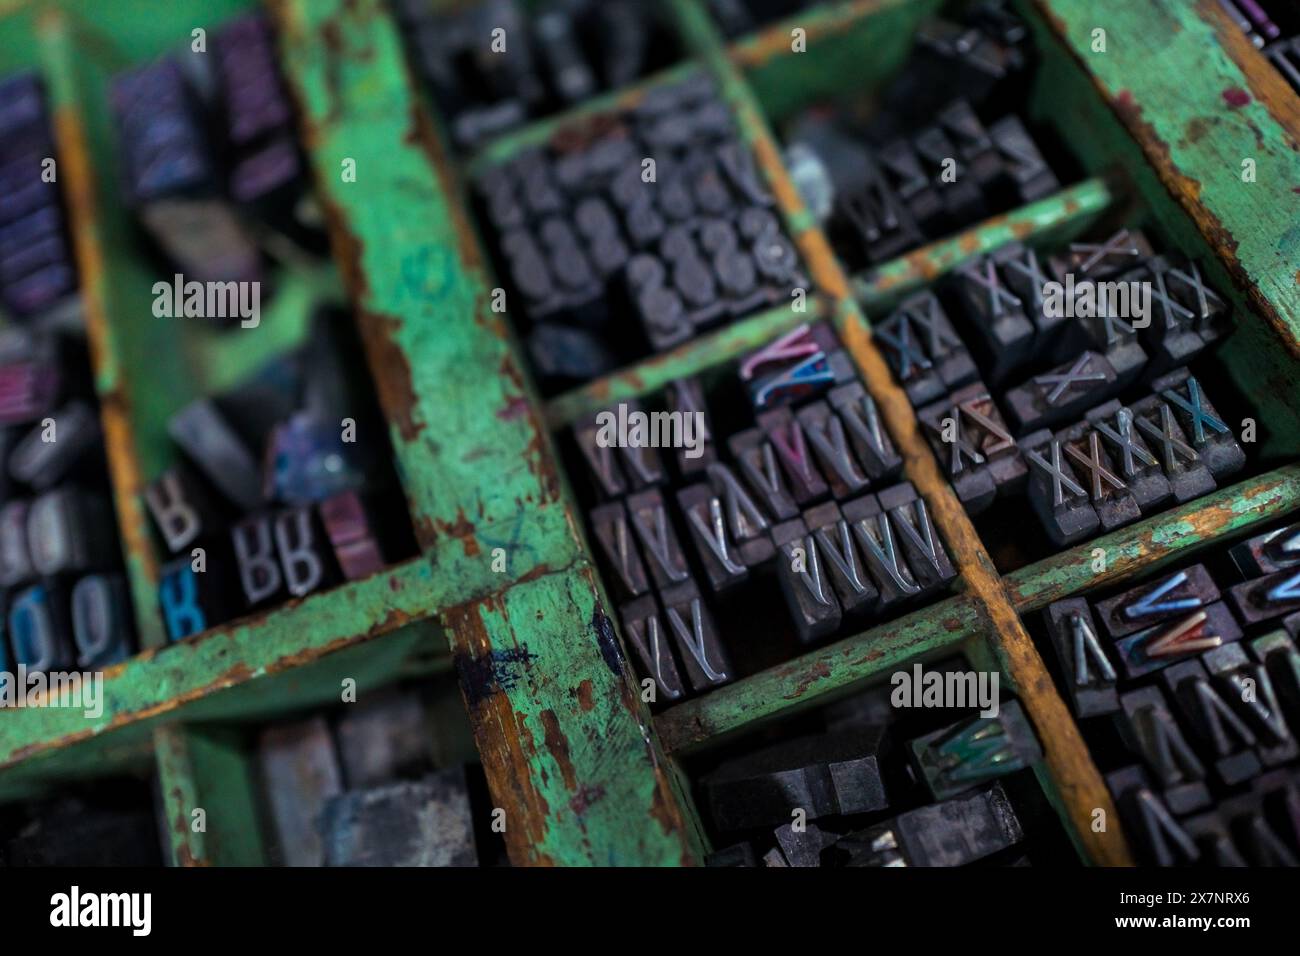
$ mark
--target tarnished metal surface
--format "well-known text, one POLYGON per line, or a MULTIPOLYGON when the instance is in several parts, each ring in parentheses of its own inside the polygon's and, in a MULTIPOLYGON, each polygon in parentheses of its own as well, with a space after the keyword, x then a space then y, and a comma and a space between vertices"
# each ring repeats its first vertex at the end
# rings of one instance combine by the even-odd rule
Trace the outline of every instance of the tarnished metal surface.
POLYGON ((1105 586, 1185 558, 1196 551, 1242 533, 1263 522, 1300 511, 1300 465, 1291 465, 1218 491, 1184 505, 1070 549, 1004 576, 1004 582, 1017 609, 1025 613, 1088 589, 1105 586), (1105 570, 1094 571, 1100 549, 1105 570))
POLYGON ((669 753, 692 750, 730 732, 751 729, 762 722, 794 713, 801 708, 823 704, 914 659, 927 659, 958 652, 961 644, 982 626, 978 601, 964 594, 809 652, 789 661, 672 707, 656 718, 655 725, 669 753))

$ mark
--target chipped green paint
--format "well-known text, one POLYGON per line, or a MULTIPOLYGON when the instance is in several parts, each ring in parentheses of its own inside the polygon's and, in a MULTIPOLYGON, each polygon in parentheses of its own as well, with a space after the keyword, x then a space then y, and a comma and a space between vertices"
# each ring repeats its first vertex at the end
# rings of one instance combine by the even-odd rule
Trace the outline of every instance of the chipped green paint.
POLYGON ((445 617, 479 751, 497 805, 506 809, 505 841, 515 865, 680 865, 698 861, 702 849, 696 824, 682 809, 684 796, 662 759, 630 668, 622 654, 589 564, 583 564, 515 585, 498 596, 451 611, 445 617))
POLYGON ((1165 4, 1126 2, 1122 0, 1039 0, 1044 9, 1122 121, 1144 149, 1166 185, 1199 224, 1208 242, 1224 256, 1236 280, 1257 290, 1256 302, 1268 309, 1295 353, 1300 356, 1300 236, 1295 227, 1300 218, 1300 167, 1300 100, 1260 57, 1260 72, 1248 75, 1230 54, 1230 48, 1250 46, 1243 34, 1224 17, 1215 0, 1165 4), (1106 29, 1106 52, 1093 52, 1092 30, 1106 29), (1256 182, 1243 182, 1242 160, 1256 160, 1256 182))
MULTIPOLYGON (((1238 327, 1218 349, 1218 358, 1235 385, 1246 394, 1269 430, 1262 435, 1259 450, 1279 464, 1300 450, 1300 403, 1294 402, 1294 382, 1300 363, 1300 251, 1293 245, 1300 204, 1300 100, 1269 67, 1245 74, 1222 44, 1249 45, 1227 23, 1213 0, 1182 4, 1135 4, 1114 0, 1023 0, 1040 50, 1040 78, 1030 97, 1034 118, 1052 127, 1092 172, 1112 171, 1129 178, 1144 207, 1132 225, 1157 224, 1162 235, 1201 263, 1208 282, 1230 299, 1238 327), (1107 53, 1092 53, 1091 30, 1107 29, 1107 53), (1242 159, 1256 160, 1256 182, 1242 182, 1242 159), (1249 95, 1243 106, 1231 105, 1223 94, 1234 89, 1249 95)), ((1243 51, 1237 58, 1266 66, 1256 53, 1243 51)))
POLYGON ((428 596, 434 575, 426 561, 414 560, 367 579, 323 592, 160 649, 146 651, 104 672, 101 715, 87 718, 82 710, 68 707, 25 708, 6 712, 0 722, 0 768, 10 767, 50 750, 68 747, 88 738, 121 732, 125 727, 140 722, 189 716, 189 708, 196 707, 195 717, 206 713, 198 704, 206 698, 242 684, 262 680, 418 621, 429 613, 428 596))
MULTIPOLYGON (((199 803, 218 805, 203 836, 176 829, 169 838, 176 862, 263 862, 240 735, 171 723, 261 717, 327 702, 347 675, 368 687, 430 662, 429 645, 449 641, 494 797, 507 811, 507 837, 515 863, 695 863, 706 844, 676 754, 832 699, 911 661, 962 652, 977 665, 1047 679, 1021 647, 996 636, 976 594, 959 595, 649 717, 603 610, 610 606, 587 561, 566 482, 556 465, 547 432, 608 401, 648 393, 677 376, 712 368, 807 317, 777 308, 542 405, 524 374, 507 320, 487 308, 494 280, 464 206, 463 177, 406 71, 397 30, 383 0, 269 0, 342 272, 297 273, 280 289, 258 337, 219 337, 205 330, 162 329, 147 319, 152 272, 138 255, 116 188, 114 138, 104 93, 111 72, 160 52, 195 25, 214 26, 252 0, 175 0, 164 7, 131 5, 87 29, 95 0, 30 0, 0 28, 0 65, 41 63, 49 79, 78 245, 117 500, 146 644, 161 643, 153 588, 157 574, 138 500, 139 484, 172 460, 164 421, 187 396, 229 384, 267 355, 302 339, 304 302, 346 288, 356 306, 424 556, 398 568, 135 659, 107 675, 105 716, 93 721, 67 710, 14 711, 0 723, 0 800, 97 773, 159 769, 170 826, 199 803), (491 572, 492 548, 507 548, 508 573, 491 572), (151 363, 161 343, 186 361, 151 363), (357 183, 339 176, 344 158, 356 161, 357 183), (443 610, 445 635, 426 618, 443 610)), ((1055 126, 1092 177, 1048 199, 881 266, 857 291, 871 311, 1005 239, 1064 240, 1135 193, 1126 223, 1157 226, 1176 246, 1199 257, 1243 317, 1220 352, 1236 383, 1256 393, 1267 460, 1294 456, 1300 427, 1292 398, 1300 317, 1297 307, 1295 97, 1236 67, 1251 54, 1212 46, 1230 40, 1208 0, 1189 6, 1024 0, 1045 55, 1031 98, 1037 120, 1055 126), (1258 149, 1258 189, 1234 182, 1231 160, 1244 148, 1258 149), (1110 31, 1110 56, 1090 55, 1088 29, 1101 16, 1110 31), (1252 97, 1240 107, 1214 98, 1232 81, 1252 97), (1126 36, 1157 37, 1138 51, 1126 36), (1132 186, 1114 186, 1117 166, 1132 186)), ((815 306, 861 342, 867 322, 812 219, 780 169, 768 124, 827 94, 869 95, 908 51, 912 28, 939 0, 869 0, 821 5, 726 47, 699 0, 673 0, 670 10, 694 58, 638 84, 510 133, 486 147, 475 162, 496 161, 701 64, 715 73, 770 181, 819 291, 815 306), (809 54, 791 54, 789 31, 808 29, 809 54)), ((1116 583, 1298 509, 1300 466, 1290 465, 1004 577, 1019 612, 1099 583, 1116 583), (1108 571, 1091 574, 1092 548, 1108 549, 1108 571)), ((1079 765, 1039 776, 1062 818, 1079 805, 1079 765)), ((935 508, 943 534, 965 540, 963 519, 935 508)), ((1035 721, 1062 711, 1039 703, 1035 721)))
POLYGON ((1264 522, 1300 511, 1300 465, 1291 465, 1220 490, 1165 513, 1154 516, 1006 575, 1004 580, 1017 609, 1024 613, 1041 608, 1052 602, 1092 588, 1114 584, 1187 557, 1197 551, 1247 533, 1264 522), (1104 571, 1093 570, 1098 558, 1104 559, 1104 571))
POLYGON ((564 504, 561 484, 531 389, 512 350, 505 317, 490 310, 491 280, 457 188, 444 146, 411 85, 398 32, 380 0, 344 3, 277 0, 269 5, 279 24, 283 68, 300 107, 304 136, 330 223, 335 250, 355 308, 419 539, 439 570, 432 586, 438 606, 450 606, 500 589, 508 580, 568 565, 582 554, 580 540, 564 504), (506 549, 507 575, 492 571, 493 549, 506 549), (355 163, 356 182, 344 181, 347 162, 355 163))
POLYGON ((672 707, 657 717, 654 724, 669 753, 689 751, 724 737, 835 699, 852 691, 906 663, 935 658, 956 651, 982 624, 978 604, 969 596, 961 595, 806 653, 786 663, 768 669, 672 707))
POLYGON ((653 393, 676 379, 701 373, 722 365, 768 343, 773 337, 798 326, 827 317, 828 313, 824 299, 810 294, 803 312, 784 305, 756 314, 709 334, 691 340, 671 350, 652 356, 623 369, 558 396, 547 403, 547 421, 551 428, 557 429, 617 402, 653 393))
POLYGON ((855 293, 864 310, 878 314, 903 296, 937 280, 963 264, 1012 241, 1017 241, 1040 247, 1072 240, 1085 231, 1114 204, 1116 196, 1103 178, 1090 178, 1039 201, 985 221, 953 236, 916 249, 854 278, 855 293))
POLYGON ((596 609, 607 606, 589 568, 534 391, 525 380, 505 318, 490 309, 491 278, 439 131, 411 86, 395 26, 381 0, 276 0, 270 5, 280 25, 285 68, 303 114, 304 133, 329 213, 334 238, 393 435, 419 537, 438 572, 430 585, 445 623, 493 797, 507 812, 506 840, 515 863, 682 864, 699 859, 698 831, 653 742, 648 718, 621 658, 613 625, 596 609), (492 548, 506 549, 507 574, 492 572, 492 548), (347 158, 356 162, 357 183, 344 182, 338 171, 347 158), (628 818, 651 823, 628 828, 628 818))
POLYGON ((232 728, 167 726, 159 728, 155 734, 163 835, 169 844, 164 848, 173 866, 256 866, 269 864, 259 824, 255 760, 242 732, 232 728))

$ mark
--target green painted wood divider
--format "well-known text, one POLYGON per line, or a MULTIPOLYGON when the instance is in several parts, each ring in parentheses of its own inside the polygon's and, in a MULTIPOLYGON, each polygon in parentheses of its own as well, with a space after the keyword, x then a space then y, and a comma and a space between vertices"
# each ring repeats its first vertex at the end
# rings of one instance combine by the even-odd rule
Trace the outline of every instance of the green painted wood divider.
POLYGON ((494 799, 504 811, 510 858, 520 864, 698 863, 707 844, 676 756, 833 699, 912 661, 961 652, 977 667, 999 667, 1021 695, 1050 749, 1039 780, 1091 862, 1124 861, 1123 834, 1095 841, 1079 830, 1099 798, 1096 771, 1018 616, 1058 598, 1126 580, 1300 510, 1300 424, 1293 389, 1298 362, 1295 217, 1300 101, 1229 28, 1214 3, 1133 5, 1113 0, 1021 0, 1044 54, 1032 101, 1036 119, 1058 129, 1088 177, 1053 196, 906 255, 850 281, 791 185, 769 126, 821 94, 863 96, 903 60, 911 31, 939 0, 863 0, 824 4, 727 45, 697 0, 668 3, 690 57, 657 75, 501 137, 464 165, 453 161, 437 117, 408 71, 393 16, 381 0, 269 0, 340 269, 293 277, 277 332, 251 346, 179 329, 166 345, 186 357, 178 372, 147 368, 159 331, 138 319, 148 273, 130 247, 104 97, 108 75, 177 41, 177 23, 215 24, 252 0, 178 0, 162 16, 129 4, 109 18, 90 0, 13 0, 1 13, 0 66, 40 64, 50 82, 109 447, 115 496, 147 651, 106 675, 106 713, 93 721, 58 710, 19 711, 0 720, 0 800, 96 772, 155 768, 173 863, 265 863, 247 757, 237 734, 193 722, 255 717, 330 701, 344 675, 371 687, 414 669, 455 665, 494 799), (640 702, 550 434, 609 401, 650 393, 678 375, 714 368, 809 316, 835 319, 963 572, 955 596, 651 716, 640 702), (1240 320, 1221 352, 1232 379, 1256 393, 1270 472, 999 577, 870 341, 868 318, 967 259, 1012 238, 1041 243, 1067 240, 1103 218, 1150 226, 1207 264, 1208 278, 1228 291, 1240 320), (814 281, 809 315, 776 308, 542 404, 529 381, 507 319, 487 307, 495 281, 465 204, 465 169, 502 158, 702 65, 720 80, 814 281), (163 648, 154 603, 156 576, 138 491, 168 461, 162 422, 192 392, 232 382, 250 363, 300 336, 302 303, 343 288, 352 300, 389 427, 422 555, 382 574, 163 648), (790 52, 793 28, 806 29, 810 55, 790 52), (1240 157, 1257 159, 1257 181, 1240 182, 1240 157), (1107 53, 1092 52, 1092 29, 1108 29, 1107 53), (192 827, 194 809, 209 811, 207 830, 192 827), (344 160, 356 162, 356 182, 339 176, 344 160), (1096 547, 1108 555, 1103 573, 1091 566, 1096 547))
POLYGON ((277 0, 270 5, 280 25, 285 69, 301 108, 305 137, 330 219, 333 243, 350 290, 393 436, 422 546, 437 572, 432 582, 494 798, 505 812, 506 838, 513 862, 548 864, 678 864, 696 861, 702 851, 698 832, 660 753, 585 552, 535 395, 520 366, 505 319, 490 309, 491 283, 441 136, 413 89, 396 28, 379 0, 277 0), (339 170, 346 159, 356 161, 357 182, 344 182, 339 170), (506 559, 505 573, 492 570, 497 548, 506 559))

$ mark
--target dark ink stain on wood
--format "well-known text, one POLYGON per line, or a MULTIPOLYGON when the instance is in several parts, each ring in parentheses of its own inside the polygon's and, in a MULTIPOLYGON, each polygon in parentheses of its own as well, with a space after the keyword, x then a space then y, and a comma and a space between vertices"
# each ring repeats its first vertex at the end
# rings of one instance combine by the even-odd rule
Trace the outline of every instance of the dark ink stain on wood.
POLYGON ((595 632, 602 656, 606 664, 614 675, 621 677, 623 670, 623 658, 611 620, 598 606, 594 611, 591 624, 595 632))
POLYGON ((493 650, 489 654, 478 656, 458 655, 454 661, 468 702, 471 706, 479 704, 497 692, 514 690, 522 676, 521 669, 537 659, 537 655, 529 652, 526 645, 515 648, 493 650))

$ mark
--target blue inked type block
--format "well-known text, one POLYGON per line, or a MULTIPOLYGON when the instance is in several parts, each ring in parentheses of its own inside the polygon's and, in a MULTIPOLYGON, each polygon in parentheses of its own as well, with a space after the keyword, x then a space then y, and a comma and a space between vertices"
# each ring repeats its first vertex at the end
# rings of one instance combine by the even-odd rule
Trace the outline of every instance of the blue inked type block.
POLYGON ((169 639, 175 641, 204 631, 215 622, 203 602, 203 587, 199 577, 212 572, 196 572, 189 558, 166 565, 163 569, 159 589, 159 598, 169 639))
POLYGON ((71 668, 73 657, 66 612, 66 593, 52 585, 38 584, 23 591, 16 595, 8 610, 7 622, 14 653, 15 663, 24 665, 31 671, 67 670, 71 668))

